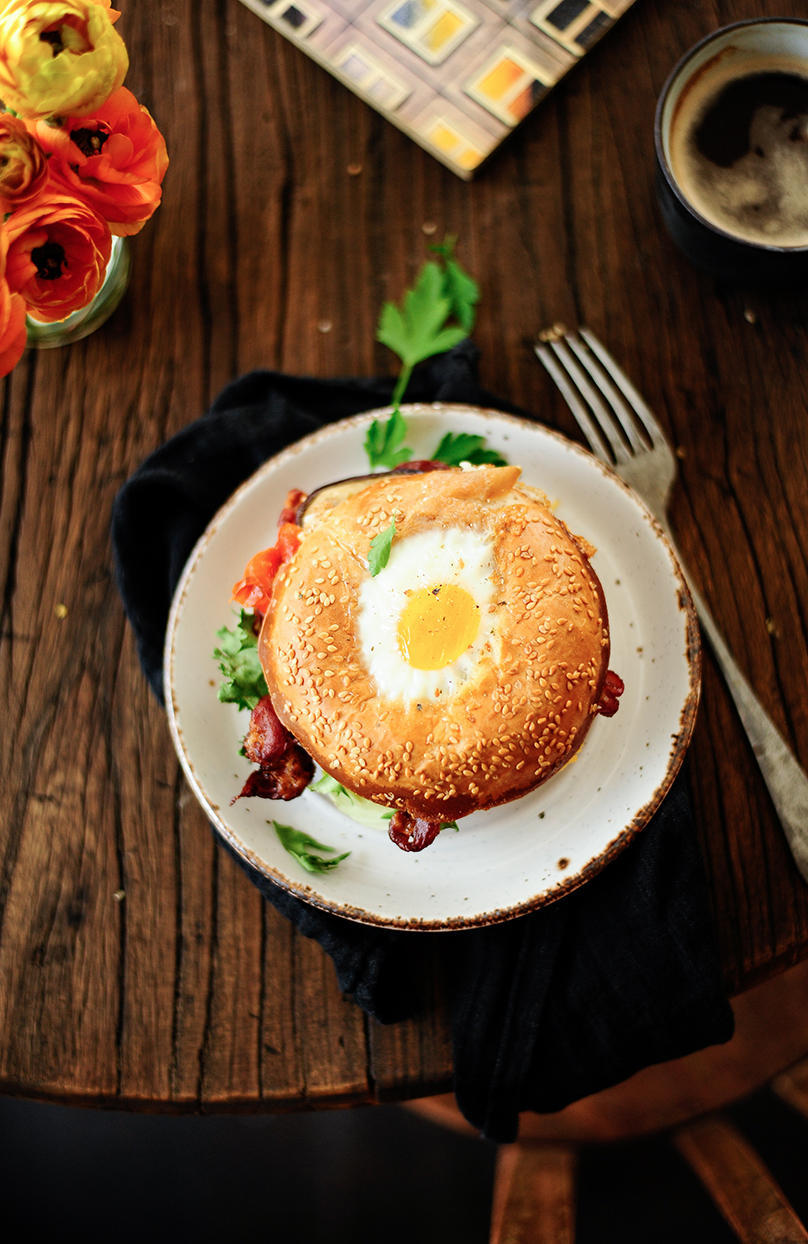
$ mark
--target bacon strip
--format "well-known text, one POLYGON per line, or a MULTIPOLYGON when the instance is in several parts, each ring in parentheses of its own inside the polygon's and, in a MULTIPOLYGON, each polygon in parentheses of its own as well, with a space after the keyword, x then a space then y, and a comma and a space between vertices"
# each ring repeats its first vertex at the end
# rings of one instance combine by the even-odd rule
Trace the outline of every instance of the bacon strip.
POLYGON ((421 851, 431 844, 441 831, 442 822, 415 817, 403 810, 397 810, 391 820, 389 834, 391 841, 402 850, 409 852, 421 851))
POLYGON ((312 759, 280 722, 268 695, 261 698, 252 712, 248 731, 244 744, 245 754, 252 763, 259 765, 259 769, 251 773, 240 793, 231 801, 231 805, 241 798, 258 797, 288 801, 299 796, 314 777, 314 765, 312 759))
POLYGON ((244 741, 244 750, 247 757, 252 763, 259 765, 269 764, 282 756, 292 738, 288 731, 284 728, 276 714, 269 695, 265 695, 258 702, 252 712, 248 731, 244 741))
POLYGON ((610 717, 615 715, 619 707, 618 699, 623 694, 625 687, 623 680, 612 670, 608 670, 606 675, 598 704, 598 710, 601 716, 610 717))

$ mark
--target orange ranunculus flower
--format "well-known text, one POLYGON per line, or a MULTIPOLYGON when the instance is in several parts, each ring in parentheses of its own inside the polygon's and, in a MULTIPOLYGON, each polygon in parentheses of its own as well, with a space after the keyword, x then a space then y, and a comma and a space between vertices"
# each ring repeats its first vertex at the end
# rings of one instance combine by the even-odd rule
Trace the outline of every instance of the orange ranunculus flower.
POLYGON ((38 320, 49 322, 60 321, 90 302, 102 286, 111 250, 111 234, 105 222, 83 202, 71 196, 56 193, 50 188, 29 206, 15 211, 3 227, 9 239, 6 275, 11 290, 22 294, 30 314, 38 320))
POLYGON ((49 170, 52 181, 86 200, 108 223, 113 234, 123 236, 137 234, 156 209, 161 199, 161 184, 168 165, 165 141, 149 113, 126 88, 121 87, 91 116, 68 120, 59 127, 40 121, 34 129, 43 148, 50 153, 49 170))
POLYGON ((28 130, 22 120, 9 114, 0 114, 0 211, 9 212, 27 203, 43 189, 48 177, 48 164, 47 157, 34 136, 28 130))
POLYGON ((0 97, 6 107, 26 118, 43 118, 49 116, 83 116, 93 112, 122 84, 128 67, 128 57, 124 42, 112 26, 120 14, 111 8, 110 0, 0 0, 0 97))
POLYGON ((9 238, 4 227, 0 226, 0 376, 5 376, 15 367, 21 356, 25 347, 27 338, 26 317, 27 310, 22 296, 18 293, 11 293, 5 274, 9 238))
POLYGON ((27 311, 25 303, 20 294, 12 294, 4 277, 0 282, 0 378, 8 375, 18 363, 26 345, 27 337, 26 315, 27 311))

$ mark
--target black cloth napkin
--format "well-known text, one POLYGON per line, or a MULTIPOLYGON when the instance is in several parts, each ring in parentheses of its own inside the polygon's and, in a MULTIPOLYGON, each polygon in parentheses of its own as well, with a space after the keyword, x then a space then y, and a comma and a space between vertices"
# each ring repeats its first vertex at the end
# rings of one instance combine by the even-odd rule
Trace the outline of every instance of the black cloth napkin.
MULTIPOLYGON (((265 898, 332 956, 341 989, 381 1022, 394 1022, 418 1011, 421 983, 430 957, 437 955, 447 984, 453 1034, 456 1095, 463 1115, 489 1139, 507 1143, 515 1138, 520 1110, 551 1111, 625 1079, 641 1068, 731 1038, 734 1016, 722 991, 704 875, 685 785, 680 777, 650 824, 621 855, 586 885, 546 908, 500 925, 445 933, 398 932, 361 925, 315 909, 277 887, 239 860, 265 898)), ((113 506, 112 536, 119 585, 146 677, 162 702, 162 648, 173 590, 195 542, 227 497, 267 458, 325 423, 389 403, 393 383, 386 379, 323 381, 259 370, 228 385, 205 414, 152 454, 123 486, 113 506)), ((477 347, 468 341, 422 366, 407 390, 408 401, 454 401, 525 413, 482 390, 477 379, 477 347)))

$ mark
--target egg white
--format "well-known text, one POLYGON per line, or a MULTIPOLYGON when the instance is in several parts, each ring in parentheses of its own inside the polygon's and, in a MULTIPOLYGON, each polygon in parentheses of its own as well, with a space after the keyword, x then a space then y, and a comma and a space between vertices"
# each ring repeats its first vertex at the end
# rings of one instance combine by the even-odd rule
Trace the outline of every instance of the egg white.
POLYGON ((405 702, 453 695, 474 676, 484 651, 495 643, 495 614, 487 608, 495 601, 495 562, 491 542, 477 532, 453 527, 441 530, 433 528, 393 542, 387 566, 376 576, 367 578, 360 588, 357 630, 363 661, 376 686, 377 694, 389 700, 405 702), (480 626, 475 640, 461 656, 440 670, 428 671, 415 669, 405 659, 400 650, 397 631, 399 620, 408 602, 407 593, 439 585, 455 585, 469 593, 480 611, 480 626))

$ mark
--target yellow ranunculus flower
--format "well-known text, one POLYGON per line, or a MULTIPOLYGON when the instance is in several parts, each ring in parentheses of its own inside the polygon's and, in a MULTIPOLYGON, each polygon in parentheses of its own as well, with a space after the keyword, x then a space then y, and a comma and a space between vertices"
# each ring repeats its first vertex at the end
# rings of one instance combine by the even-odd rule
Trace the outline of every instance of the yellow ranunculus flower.
POLYGON ((0 116, 0 211, 10 212, 22 204, 26 204, 42 190, 48 178, 48 157, 23 120, 6 113, 0 116))
POLYGON ((122 83, 128 68, 128 57, 124 42, 112 27, 120 14, 111 8, 111 0, 0 0, 0 99, 6 107, 26 118, 87 115, 99 108, 122 83))

